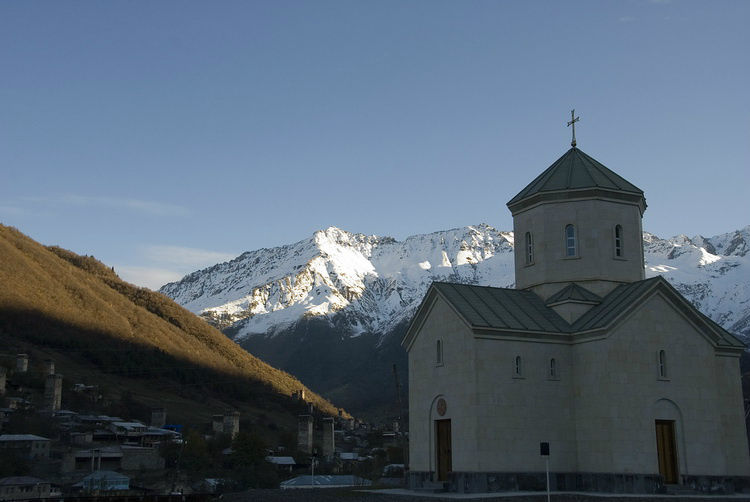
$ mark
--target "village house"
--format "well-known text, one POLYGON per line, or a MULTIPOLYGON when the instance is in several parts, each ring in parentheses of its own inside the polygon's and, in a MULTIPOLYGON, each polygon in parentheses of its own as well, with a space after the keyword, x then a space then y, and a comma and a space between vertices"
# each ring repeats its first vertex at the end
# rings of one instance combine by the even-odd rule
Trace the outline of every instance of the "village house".
POLYGON ((37 478, 28 476, 15 476, 0 479, 0 501, 31 500, 49 498, 53 495, 53 489, 50 482, 37 478))
POLYGON ((15 454, 20 458, 32 460, 44 459, 48 459, 50 455, 50 447, 51 441, 46 438, 31 434, 4 434, 0 436, 0 454, 15 454))

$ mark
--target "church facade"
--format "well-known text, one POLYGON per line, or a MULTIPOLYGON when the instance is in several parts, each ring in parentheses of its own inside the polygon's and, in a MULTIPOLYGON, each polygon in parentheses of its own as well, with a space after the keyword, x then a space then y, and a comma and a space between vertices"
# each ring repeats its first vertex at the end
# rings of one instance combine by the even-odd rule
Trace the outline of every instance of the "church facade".
POLYGON ((730 491, 748 482, 750 467, 739 363, 745 345, 696 309, 662 277, 645 279, 641 219, 647 205, 642 191, 574 146, 508 203, 514 219, 516 288, 509 289, 436 282, 430 287, 402 342, 409 355, 409 481, 412 489, 443 483, 452 491, 473 492, 545 489, 547 460, 552 489, 650 493, 672 485, 730 491), (545 443, 550 455, 541 455, 545 443))

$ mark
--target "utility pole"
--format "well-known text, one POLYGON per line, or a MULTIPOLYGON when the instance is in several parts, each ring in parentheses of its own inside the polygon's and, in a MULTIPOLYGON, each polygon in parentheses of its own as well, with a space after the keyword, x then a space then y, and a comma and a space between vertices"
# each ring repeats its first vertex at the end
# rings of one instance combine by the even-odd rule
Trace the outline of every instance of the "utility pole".
POLYGON ((394 363, 392 367, 395 382, 398 406, 399 420, 400 430, 397 435, 402 452, 404 463, 404 475, 406 475, 406 471, 408 467, 408 447, 405 440, 405 431, 406 429, 405 424, 402 423, 406 416, 405 410, 403 408, 403 403, 401 395, 401 387, 396 364, 394 363))

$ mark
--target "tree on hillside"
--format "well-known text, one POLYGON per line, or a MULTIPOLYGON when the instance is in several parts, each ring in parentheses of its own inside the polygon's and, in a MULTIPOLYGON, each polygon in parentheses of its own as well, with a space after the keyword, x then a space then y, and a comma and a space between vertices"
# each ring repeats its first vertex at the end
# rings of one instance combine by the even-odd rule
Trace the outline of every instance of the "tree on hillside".
POLYGON ((274 466, 265 460, 266 454, 266 445, 257 434, 246 432, 240 432, 232 442, 232 453, 231 457, 232 477, 239 488, 264 488, 277 487, 279 480, 274 466))
POLYGON ((178 461, 178 467, 185 470, 193 477, 199 477, 199 475, 204 474, 212 467, 212 461, 207 443, 203 436, 196 430, 189 430, 185 436, 183 448, 178 461))

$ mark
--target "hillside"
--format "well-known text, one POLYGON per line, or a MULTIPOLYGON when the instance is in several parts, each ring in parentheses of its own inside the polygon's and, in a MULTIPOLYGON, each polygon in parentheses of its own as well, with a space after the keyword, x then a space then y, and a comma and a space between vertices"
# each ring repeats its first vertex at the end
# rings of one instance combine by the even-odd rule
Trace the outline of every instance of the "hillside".
POLYGON ((243 416, 260 416, 269 411, 292 417, 300 405, 289 397, 294 392, 305 388, 307 398, 323 413, 336 414, 338 410, 329 402, 307 389, 299 380, 259 360, 228 339, 223 334, 165 296, 121 281, 114 271, 92 257, 84 257, 57 247, 45 247, 12 228, 0 224, 0 323, 0 363, 10 366, 8 359, 18 352, 28 352, 37 357, 55 357, 59 373, 65 374, 68 386, 75 380, 105 385, 116 393, 129 392, 135 400, 154 405, 173 401, 172 411, 180 410, 183 420, 198 421, 231 407, 243 410, 243 416))

